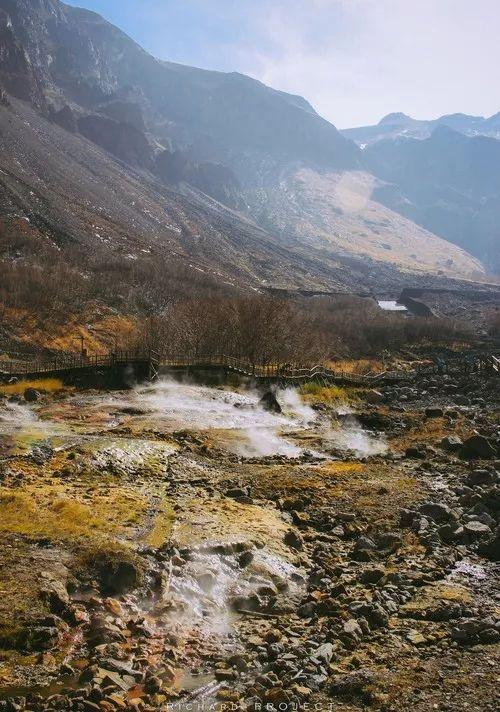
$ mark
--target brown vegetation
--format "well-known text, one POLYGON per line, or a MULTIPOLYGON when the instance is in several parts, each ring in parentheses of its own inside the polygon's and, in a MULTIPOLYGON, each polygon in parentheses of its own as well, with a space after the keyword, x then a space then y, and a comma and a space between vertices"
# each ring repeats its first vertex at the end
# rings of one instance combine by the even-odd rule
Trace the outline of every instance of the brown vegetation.
POLYGON ((337 357, 375 355, 387 348, 393 350, 413 343, 448 343, 468 337, 464 325, 442 319, 418 318, 409 319, 399 314, 383 313, 372 300, 348 296, 335 299, 284 299, 261 295, 240 297, 213 296, 209 298, 197 298, 173 302, 164 312, 146 320, 141 326, 137 342, 141 347, 152 348, 164 353, 202 355, 226 354, 243 358, 255 363, 281 362, 314 363, 337 357))
POLYGON ((399 314, 381 312, 374 300, 350 295, 310 299, 302 298, 283 298, 255 293, 248 295, 215 279, 167 256, 161 257, 147 253, 137 256, 119 254, 101 246, 90 254, 74 244, 62 249, 23 220, 0 224, 0 261, 3 279, 0 285, 0 316, 5 325, 13 321, 29 323, 31 337, 43 325, 46 348, 60 348, 61 328, 72 331, 74 344, 78 343, 78 324, 85 325, 125 317, 130 327, 106 334, 109 346, 123 345, 123 333, 138 325, 137 332, 126 338, 129 345, 156 349, 162 353, 202 355, 225 354, 243 358, 255 363, 284 362, 314 363, 328 359, 379 355, 384 349, 425 342, 448 342, 465 337, 463 326, 454 322, 429 318, 407 318, 399 314))

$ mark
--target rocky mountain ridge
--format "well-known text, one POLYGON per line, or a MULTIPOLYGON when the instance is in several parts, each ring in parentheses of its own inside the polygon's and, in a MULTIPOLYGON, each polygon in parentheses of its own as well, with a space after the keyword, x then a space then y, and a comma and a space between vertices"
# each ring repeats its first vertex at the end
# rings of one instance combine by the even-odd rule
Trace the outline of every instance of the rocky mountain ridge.
POLYGON ((377 142, 370 145, 364 151, 366 163, 370 171, 383 182, 374 192, 374 199, 438 235, 473 252, 493 272, 498 272, 500 265, 499 251, 500 231, 500 141, 484 136, 469 136, 445 126, 438 126, 429 138, 421 139, 401 137, 377 142))
POLYGON ((401 112, 397 112, 386 115, 377 125, 343 129, 341 133, 363 147, 381 140, 402 136, 422 139, 428 138, 437 127, 447 127, 469 136, 485 136, 500 139, 500 111, 489 117, 475 116, 460 113, 448 114, 432 120, 423 120, 415 119, 401 112))
MULTIPOLYGON (((183 221, 197 238, 187 243, 176 230, 164 246, 197 259, 201 257, 238 284, 245 281, 240 264, 251 264, 252 278, 265 285, 309 287, 368 284, 359 274, 371 274, 370 283, 387 272, 399 284, 406 270, 462 277, 480 276, 483 267, 462 249, 449 245, 372 198, 377 182, 365 172, 363 152, 314 111, 304 99, 277 91, 243 75, 207 71, 155 60, 127 36, 94 13, 67 6, 57 0, 0 0, 0 83, 5 95, 2 121, 7 128, 15 115, 21 122, 14 143, 5 143, 10 131, 3 132, 5 151, 4 173, 10 176, 17 161, 23 164, 22 188, 4 179, 1 199, 6 214, 35 216, 50 213, 55 223, 62 223, 57 195, 73 185, 76 198, 63 206, 65 230, 71 240, 95 241, 90 213, 86 232, 68 212, 77 210, 79 194, 89 178, 88 159, 98 160, 101 183, 118 196, 130 177, 142 195, 133 205, 149 201, 151 184, 161 195, 166 215, 158 219, 160 225, 173 225, 178 203, 183 203, 183 221), (36 199, 36 183, 44 180, 43 172, 22 157, 28 146, 40 157, 52 141, 78 160, 67 165, 60 152, 44 199, 36 199), (221 215, 231 224, 231 251, 222 250, 214 235, 220 235, 221 215), (250 248, 249 233, 256 234, 267 257, 262 258, 250 248), (86 153, 82 137, 107 154, 86 153), (317 218, 318 200, 332 219, 317 218), (297 219, 292 226, 286 216, 293 212, 297 219), (20 189, 23 194, 22 211, 18 211, 20 189), (199 222, 198 206, 203 205, 203 220, 199 222)), ((143 243, 150 231, 141 232, 142 217, 127 224, 127 232, 143 243)), ((110 232, 124 234, 122 217, 110 232)), ((94 203, 102 209, 109 192, 94 203)), ((120 240, 106 243, 122 249, 120 240)))

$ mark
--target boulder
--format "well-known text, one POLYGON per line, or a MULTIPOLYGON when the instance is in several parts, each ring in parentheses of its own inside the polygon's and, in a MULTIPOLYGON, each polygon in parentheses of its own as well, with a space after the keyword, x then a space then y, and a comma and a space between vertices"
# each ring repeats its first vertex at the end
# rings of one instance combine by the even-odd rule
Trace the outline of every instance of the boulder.
POLYGON ((488 439, 481 435, 474 435, 466 439, 460 451, 460 457, 464 459, 492 459, 495 455, 495 451, 492 445, 488 439))
POLYGON ((449 452, 458 452, 463 445, 463 442, 458 436, 450 435, 444 437, 440 442, 440 447, 445 450, 449 452))
POLYGON ((268 389, 262 396, 258 404, 266 411, 275 413, 280 414, 282 413, 282 409, 278 401, 274 392, 268 389))
POLYGON ((500 527, 493 536, 478 547, 479 553, 484 556, 493 561, 500 561, 500 527))
POLYGON ((303 550, 303 541, 300 535, 296 532, 292 530, 288 530, 284 537, 284 543, 291 548, 297 550, 303 550))
POLYGON ((492 534, 490 527, 482 522, 477 520, 473 520, 468 522, 464 526, 464 535, 469 539, 473 540, 483 538, 492 534))
POLYGON ((375 584, 382 579, 385 573, 384 569, 381 567, 371 567, 363 571, 360 576, 360 581, 364 584, 375 584))
POLYGON ((456 521, 456 516, 452 510, 445 504, 433 502, 427 502, 420 506, 420 512, 425 516, 437 523, 444 523, 456 521))
POLYGON ((68 593, 65 587, 61 582, 51 581, 40 591, 40 597, 47 605, 51 613, 64 617, 68 616, 71 612, 71 606, 68 593))
POLYGON ((324 643, 315 651, 314 655, 315 659, 321 660, 328 665, 332 659, 334 651, 333 645, 330 643, 324 643))
POLYGON ((24 398, 26 402, 35 402, 39 399, 39 394, 37 390, 33 388, 27 388, 24 392, 24 398))
POLYGON ((479 469, 471 472, 468 476, 466 482, 467 486, 478 486, 494 484, 498 479, 498 474, 496 471, 492 471, 483 469, 479 469))
POLYGON ((445 414, 444 413, 443 409, 439 407, 429 407, 425 409, 425 416, 428 418, 436 418, 441 417, 445 414))

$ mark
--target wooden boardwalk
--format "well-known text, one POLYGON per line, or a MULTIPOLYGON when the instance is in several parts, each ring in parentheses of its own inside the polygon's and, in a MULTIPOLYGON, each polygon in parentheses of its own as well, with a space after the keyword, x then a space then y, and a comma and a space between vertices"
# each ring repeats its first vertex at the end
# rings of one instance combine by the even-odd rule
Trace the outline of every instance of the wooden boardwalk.
POLYGON ((500 375, 500 357, 492 354, 482 355, 478 357, 428 365, 423 368, 409 371, 397 370, 364 375, 329 368, 321 364, 312 367, 292 364, 256 364, 227 355, 187 355, 181 356, 163 355, 153 352, 129 352, 122 351, 88 357, 80 354, 60 354, 54 357, 29 361, 13 360, 0 361, 0 378, 4 380, 49 377, 58 377, 65 381, 73 378, 91 381, 95 375, 117 374, 136 382, 156 380, 161 374, 180 375, 184 374, 199 375, 212 373, 224 378, 232 373, 253 381, 265 383, 298 384, 314 381, 324 384, 340 384, 369 387, 392 382, 410 382, 421 376, 443 373, 481 373, 485 375, 500 375))

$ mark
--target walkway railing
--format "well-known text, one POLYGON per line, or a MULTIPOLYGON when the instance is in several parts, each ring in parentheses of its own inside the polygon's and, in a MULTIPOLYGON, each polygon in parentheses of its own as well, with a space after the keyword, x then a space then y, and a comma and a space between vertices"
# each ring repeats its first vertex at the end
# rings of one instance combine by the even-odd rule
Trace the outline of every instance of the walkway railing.
POLYGON ((90 356, 82 354, 60 354, 48 358, 28 361, 16 360, 0 360, 0 374, 16 376, 43 374, 50 373, 54 374, 83 369, 96 370, 132 364, 148 366, 151 379, 157 376, 160 368, 167 369, 214 369, 219 368, 258 379, 272 379, 290 382, 320 380, 373 386, 379 383, 404 380, 411 381, 419 375, 430 375, 438 373, 456 373, 479 372, 500 375, 500 359, 491 353, 473 361, 467 360, 434 363, 409 371, 395 370, 382 372, 375 374, 358 374, 342 370, 331 369, 322 364, 318 364, 312 367, 288 363, 282 364, 278 363, 256 364, 244 359, 222 354, 196 354, 180 355, 160 354, 154 351, 115 351, 110 353, 90 356))

